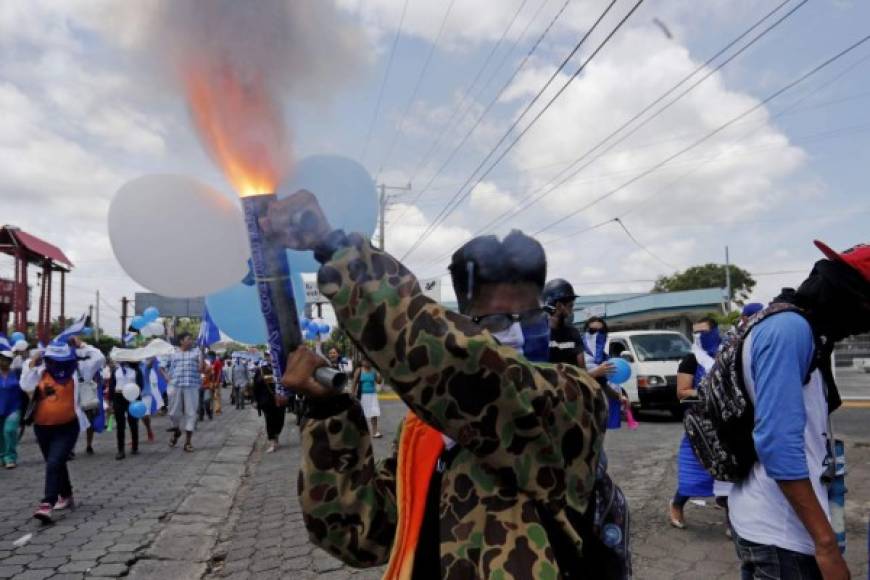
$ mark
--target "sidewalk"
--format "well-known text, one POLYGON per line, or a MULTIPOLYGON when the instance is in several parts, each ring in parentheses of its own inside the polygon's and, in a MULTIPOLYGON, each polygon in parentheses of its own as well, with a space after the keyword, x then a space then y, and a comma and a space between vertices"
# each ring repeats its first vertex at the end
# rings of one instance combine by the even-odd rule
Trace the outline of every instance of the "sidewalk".
POLYGON ((84 434, 79 439, 76 459, 69 464, 78 509, 61 515, 53 526, 43 526, 30 516, 43 492, 44 464, 30 429, 21 445, 18 469, 0 472, 0 578, 31 580, 50 578, 116 577, 129 574, 133 578, 199 578, 204 573, 215 537, 215 523, 224 520, 261 424, 253 410, 238 412, 230 408, 221 416, 201 424, 194 438, 195 453, 168 448, 167 417, 154 417, 155 443, 140 443, 140 455, 115 461, 115 433, 97 434, 94 456, 84 455, 84 434))

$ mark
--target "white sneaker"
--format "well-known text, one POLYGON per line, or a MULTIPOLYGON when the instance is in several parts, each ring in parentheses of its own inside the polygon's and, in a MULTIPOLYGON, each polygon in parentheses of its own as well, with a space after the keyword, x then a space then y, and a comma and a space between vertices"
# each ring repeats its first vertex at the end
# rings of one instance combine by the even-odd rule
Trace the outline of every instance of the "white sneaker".
POLYGON ((272 441, 266 451, 266 453, 272 453, 276 451, 278 447, 278 444, 272 441))

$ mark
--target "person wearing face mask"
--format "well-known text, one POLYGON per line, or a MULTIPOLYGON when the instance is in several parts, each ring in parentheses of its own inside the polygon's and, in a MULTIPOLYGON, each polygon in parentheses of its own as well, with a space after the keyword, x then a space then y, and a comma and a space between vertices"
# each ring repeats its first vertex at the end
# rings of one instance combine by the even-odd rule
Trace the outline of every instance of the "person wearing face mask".
POLYGON ((835 344, 846 337, 870 331, 870 246, 864 244, 839 253, 817 240, 816 245, 828 259, 818 260, 807 279, 794 291, 784 292, 771 306, 756 315, 757 322, 742 340, 743 382, 754 411, 753 439, 758 460, 746 478, 735 484, 729 498, 729 515, 743 578, 806 578, 849 579, 849 573, 832 526, 828 496, 832 461, 833 435, 829 416, 841 403, 832 371, 831 356, 835 344))
POLYGON ((583 564, 585 539, 574 523, 588 513, 602 443, 607 402, 597 383, 574 365, 548 365, 549 321, 540 299, 546 276, 546 259, 541 244, 515 230, 503 238, 485 236, 472 239, 454 254, 449 268, 461 313, 453 312, 425 296, 415 276, 390 255, 372 246, 365 236, 331 229, 313 195, 303 191, 275 203, 261 224, 267 235, 291 249, 312 250, 322 265, 317 275, 321 292, 331 300, 340 325, 409 408, 390 458, 376 462, 362 407, 353 396, 324 387, 311 378, 316 369, 329 363, 304 347, 291 354, 281 383, 309 397, 310 414, 302 429, 302 463, 298 492, 311 540, 345 562, 358 568, 387 564, 385 578, 562 577, 610 577, 583 564))
POLYGON ((72 485, 67 463, 81 430, 89 426, 88 420, 78 403, 78 371, 84 376, 93 376, 105 363, 105 357, 96 349, 80 349, 78 353, 66 340, 53 340, 43 352, 37 352, 25 365, 21 379, 21 388, 37 403, 32 416, 35 434, 46 463, 44 495, 33 516, 45 523, 52 523, 52 510, 65 510, 74 506, 72 485))
POLYGON ((113 367, 109 387, 109 398, 114 416, 117 446, 116 460, 125 460, 126 431, 125 424, 129 426, 131 439, 131 455, 138 455, 139 435, 139 420, 129 413, 130 402, 124 395, 123 390, 126 385, 133 384, 140 388, 140 399, 144 383, 144 379, 138 363, 121 362, 113 367))
MULTIPOLYGON (((692 497, 709 497, 715 495, 719 498, 727 496, 728 486, 721 482, 717 485, 711 475, 706 471, 697 458, 687 437, 684 432, 677 455, 678 469, 678 487, 669 505, 669 523, 680 530, 686 528, 684 510, 685 506, 692 497)), ((711 369, 722 342, 717 322, 712 317, 704 317, 693 325, 693 342, 691 352, 684 357, 678 366, 677 383, 677 397, 681 400, 698 399, 697 387, 706 374, 711 369)))
POLYGON ((607 429, 617 429, 621 427, 622 407, 628 403, 627 396, 622 392, 621 388, 610 384, 607 377, 615 371, 613 364, 609 362, 609 355, 606 350, 608 330, 606 323, 601 317, 593 316, 586 320, 584 332, 581 336, 581 341, 585 366, 590 373, 600 384, 608 399, 609 409, 607 429))

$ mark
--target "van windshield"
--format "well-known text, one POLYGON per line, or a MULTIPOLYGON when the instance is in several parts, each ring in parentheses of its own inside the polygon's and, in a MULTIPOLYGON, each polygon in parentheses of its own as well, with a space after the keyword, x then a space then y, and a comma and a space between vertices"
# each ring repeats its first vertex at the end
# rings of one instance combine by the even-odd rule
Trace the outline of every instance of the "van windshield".
POLYGON ((630 336, 630 339, 640 361, 678 361, 691 351, 691 343, 680 334, 668 333, 661 334, 647 334, 630 336))

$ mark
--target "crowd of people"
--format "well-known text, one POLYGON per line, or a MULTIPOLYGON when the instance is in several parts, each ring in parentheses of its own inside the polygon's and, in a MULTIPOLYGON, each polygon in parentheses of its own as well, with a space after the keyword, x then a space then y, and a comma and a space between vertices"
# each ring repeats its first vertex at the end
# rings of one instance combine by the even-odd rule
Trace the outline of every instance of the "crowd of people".
MULTIPOLYGON (((485 236, 472 239, 453 255, 449 269, 460 312, 456 314, 425 296, 411 271, 362 236, 332 229, 314 196, 304 191, 278 201, 270 211, 270 231, 292 250, 312 251, 321 265, 318 277, 321 294, 331 300, 343 329, 408 408, 391 457, 375 461, 365 407, 357 397, 323 386, 314 379, 316 369, 329 363, 303 347, 290 355, 282 384, 308 397, 308 420, 303 425, 299 495, 311 541, 347 563, 359 567, 387 565, 386 578, 552 577, 627 578, 631 576, 627 503, 607 473, 603 443, 609 419, 625 394, 607 384, 606 321, 590 318, 583 334, 572 323, 574 292, 563 279, 546 284, 546 258, 541 244, 516 230, 505 237, 485 236), (308 218, 305 229, 296 226, 302 213, 308 218)), ((724 341, 714 320, 704 318, 695 324, 693 354, 679 365, 679 393, 687 402, 687 436, 678 453, 679 487, 670 505, 669 520, 674 527, 685 528, 683 507, 690 496, 727 495, 729 526, 744 579, 849 578, 831 512, 837 502, 830 482, 840 473, 829 416, 840 404, 831 364, 833 345, 847 336, 870 331, 870 246, 857 246, 840 254, 817 242, 825 256, 796 290, 785 291, 769 305, 754 305, 724 341), (717 486, 711 474, 726 474, 729 485, 717 486), (722 445, 712 450, 697 446, 704 438, 722 445), (737 432, 721 428, 741 418, 737 432), (689 431, 689 417, 703 421, 689 431)))
POLYGON ((262 385, 275 391, 269 368, 262 360, 246 356, 226 359, 196 347, 189 332, 177 336, 178 346, 172 354, 134 361, 122 355, 114 361, 78 334, 61 334, 46 346, 32 347, 25 339, 12 344, 0 334, 0 459, 5 470, 18 467, 18 443, 31 425, 45 464, 44 492, 33 517, 50 524, 56 512, 75 506, 72 483, 68 463, 75 458, 75 447, 80 434, 85 433, 85 454, 95 455, 95 435, 110 431, 115 433, 116 461, 140 454, 140 422, 148 444, 157 442, 151 416, 168 415, 170 426, 169 446, 175 447, 184 435, 183 450, 193 452, 193 436, 198 422, 222 414, 222 390, 229 386, 231 403, 243 410, 246 401, 254 402, 261 413, 266 414, 270 438, 275 446, 283 423, 283 413, 278 420, 274 398, 263 395, 262 385))

